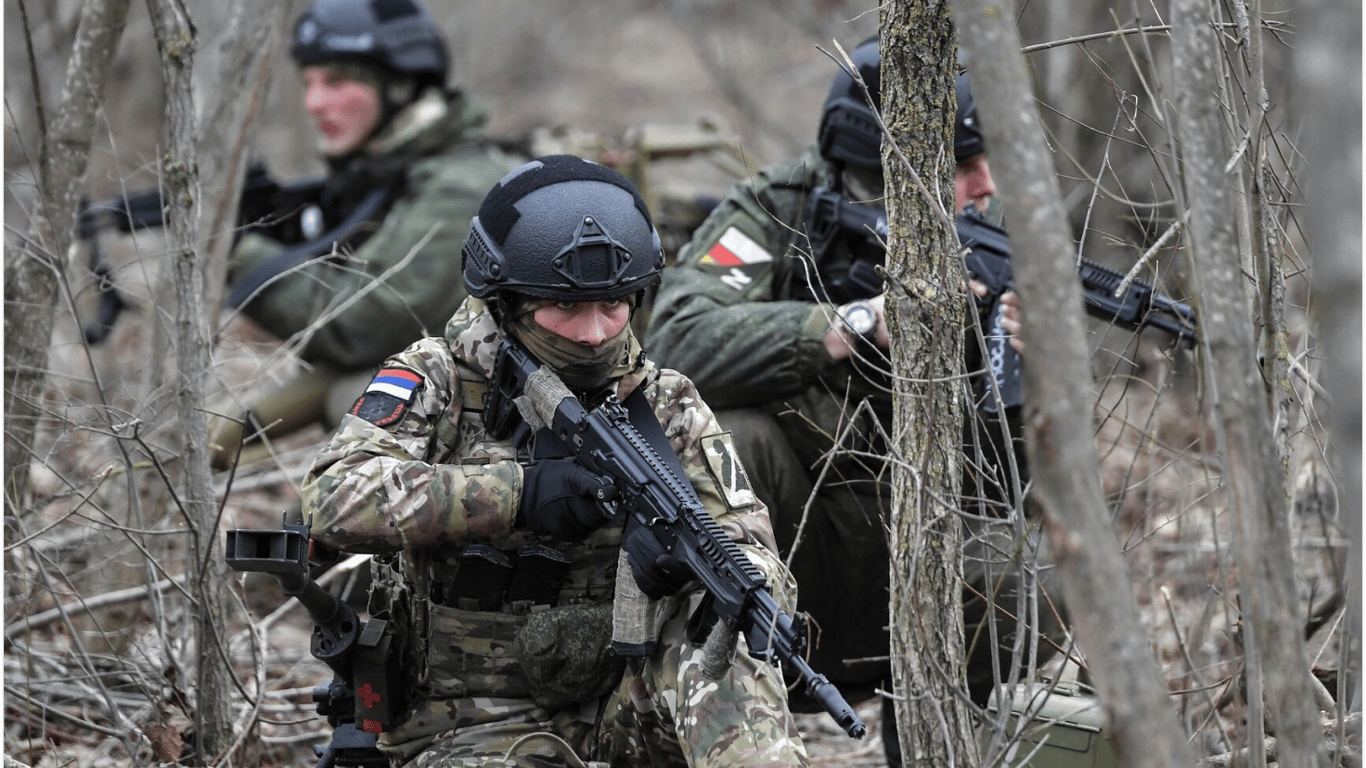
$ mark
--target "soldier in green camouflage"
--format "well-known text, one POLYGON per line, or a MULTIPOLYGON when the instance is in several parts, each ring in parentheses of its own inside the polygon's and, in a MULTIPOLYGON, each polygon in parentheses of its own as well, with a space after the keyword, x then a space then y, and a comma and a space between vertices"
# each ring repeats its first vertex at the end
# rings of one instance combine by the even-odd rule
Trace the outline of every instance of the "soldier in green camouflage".
POLYGON ((664 261, 645 203, 627 179, 605 167, 564 155, 539 158, 509 173, 484 199, 464 249, 464 281, 470 295, 450 319, 444 337, 422 339, 386 361, 308 473, 302 490, 315 541, 328 547, 377 555, 369 614, 402 627, 400 665, 411 704, 378 741, 395 765, 440 768, 506 765, 804 766, 807 756, 791 717, 781 670, 739 651, 720 681, 707 680, 700 669, 701 651, 689 630, 707 611, 703 590, 663 563, 630 566, 636 583, 656 585, 650 615, 658 640, 643 656, 623 656, 611 651, 622 529, 611 524, 598 499, 607 481, 580 466, 550 429, 513 431, 513 439, 493 436, 483 410, 501 340, 511 336, 558 375, 586 406, 643 392, 706 510, 766 576, 781 606, 794 607, 796 586, 779 559, 766 510, 753 494, 728 438, 687 378, 647 360, 629 325, 630 316, 664 261))
POLYGON ((299 227, 302 243, 319 242, 317 257, 301 265, 285 263, 300 245, 247 231, 236 244, 229 266, 230 294, 245 294, 240 308, 246 316, 278 338, 295 341, 307 372, 220 407, 212 439, 212 464, 220 470, 232 465, 245 441, 252 459, 263 452, 255 426, 274 439, 319 421, 333 428, 383 359, 420 337, 438 332, 463 298, 457 253, 484 192, 518 162, 502 154, 483 134, 484 112, 466 92, 447 88, 448 53, 444 38, 427 12, 412 0, 317 0, 296 21, 291 52, 302 77, 305 107, 314 120, 329 173, 317 208, 304 210, 299 227))
MULTIPOLYGON (((780 547, 802 589, 802 605, 820 629, 811 659, 852 702, 890 685, 888 516, 891 511, 891 479, 886 457, 893 402, 886 377, 888 337, 883 312, 882 281, 873 268, 885 259, 881 244, 869 245, 870 232, 846 232, 819 248, 812 218, 813 199, 834 190, 841 205, 867 206, 882 215, 881 132, 855 80, 843 71, 833 83, 822 120, 819 143, 797 159, 763 168, 751 179, 738 183, 680 251, 675 267, 665 270, 644 342, 661 363, 686 373, 715 408, 721 425, 732 432, 740 457, 754 479, 756 494, 768 505, 780 547)), ((985 522, 991 514, 973 510, 965 537, 965 616, 970 646, 969 689, 975 702, 984 704, 994 682, 1009 673, 1020 561, 1034 563, 1034 538, 1017 548, 1010 523, 985 522), (983 596, 994 591, 999 628, 992 630, 983 596)), ((959 211, 971 206, 992 213, 995 191, 964 74, 958 81, 959 109, 955 135, 955 201, 959 211)), ((856 47, 851 56, 875 100, 879 91, 879 56, 875 37, 856 47)), ((1018 334, 1020 314, 1017 295, 1004 295, 1007 332, 1018 334)), ((1051 635, 1058 631, 1046 600, 1039 607, 1051 635)), ((884 721, 883 737, 895 736, 895 727, 884 721)))

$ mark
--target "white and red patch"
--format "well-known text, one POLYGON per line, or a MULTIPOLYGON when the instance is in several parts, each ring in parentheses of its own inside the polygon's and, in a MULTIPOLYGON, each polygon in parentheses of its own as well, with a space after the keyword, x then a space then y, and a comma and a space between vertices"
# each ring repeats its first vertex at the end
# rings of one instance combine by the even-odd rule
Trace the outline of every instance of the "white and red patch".
POLYGON ((764 247, 737 228, 733 226, 726 230, 718 241, 701 260, 701 264, 714 265, 724 267, 735 267, 758 264, 773 261, 773 256, 764 247))

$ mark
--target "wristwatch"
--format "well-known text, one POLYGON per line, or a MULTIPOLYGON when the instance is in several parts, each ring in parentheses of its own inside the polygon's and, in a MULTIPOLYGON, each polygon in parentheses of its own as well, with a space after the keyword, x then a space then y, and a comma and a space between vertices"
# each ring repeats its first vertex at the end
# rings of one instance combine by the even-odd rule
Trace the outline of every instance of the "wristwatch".
POLYGON ((838 313, 847 329, 853 334, 870 342, 875 342, 878 323, 877 313, 871 303, 866 300, 856 300, 839 307, 838 313))

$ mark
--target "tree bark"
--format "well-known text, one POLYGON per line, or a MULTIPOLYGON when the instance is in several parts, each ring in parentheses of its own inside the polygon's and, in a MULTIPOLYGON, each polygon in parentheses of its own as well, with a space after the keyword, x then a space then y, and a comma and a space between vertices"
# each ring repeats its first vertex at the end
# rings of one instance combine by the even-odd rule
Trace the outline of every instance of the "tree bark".
POLYGON ((219 48, 220 56, 215 71, 205 81, 223 85, 215 90, 217 99, 208 105, 203 117, 198 157, 200 178, 216 180, 214 187, 203 189, 204 203, 199 230, 206 235, 204 248, 204 305, 208 321, 214 326, 226 279, 228 256, 234 241, 233 232, 237 219, 243 177, 248 160, 248 141, 267 96, 274 61, 281 44, 281 31, 288 28, 287 17, 291 4, 274 0, 245 0, 234 6, 233 18, 219 48))
POLYGON ((1202 355, 1215 411, 1213 418, 1228 505, 1234 515, 1249 708, 1249 741, 1255 765, 1263 762, 1260 711, 1264 701, 1275 720, 1282 767, 1295 768, 1313 766, 1319 728, 1300 623, 1284 481, 1247 314, 1247 303, 1225 167, 1229 154, 1215 92, 1217 80, 1214 58, 1220 48, 1211 20, 1211 5, 1203 0, 1173 0, 1173 70, 1184 74, 1176 80, 1176 112, 1184 184, 1188 206, 1188 248, 1199 301, 1202 355))
POLYGON ((901 0, 883 6, 881 21, 881 95, 890 139, 882 148, 889 228, 887 309, 895 390, 893 424, 898 460, 892 463, 891 558, 892 669, 900 741, 906 765, 974 766, 978 763, 973 729, 964 692, 961 538, 956 502, 961 482, 961 439, 965 405, 961 377, 964 365, 963 326, 966 302, 951 223, 953 177, 954 59, 952 23, 947 2, 901 0))
POLYGON ((186 9, 179 0, 149 0, 148 7, 157 39, 167 91, 167 137, 162 169, 168 204, 167 247, 171 256, 177 301, 175 344, 178 374, 177 399, 184 483, 181 499, 190 530, 190 574, 194 586, 198 659, 195 694, 195 759, 201 766, 216 762, 231 739, 229 671, 225 659, 225 631, 221 599, 226 583, 226 564, 216 548, 216 509, 209 465, 204 392, 209 356, 203 300, 203 275, 197 252, 199 190, 193 92, 191 78, 197 35, 186 9))
POLYGON ((1089 370, 1081 301, 1062 202, 1014 24, 1016 4, 1002 0, 959 0, 954 7, 964 59, 974 73, 973 86, 987 144, 993 148, 991 166, 1002 196, 1008 201, 1015 281, 1025 309, 1026 322, 1021 336, 1027 350, 1024 364, 1027 452, 1033 475, 1033 492, 1042 509, 1046 532, 1060 572, 1079 647, 1086 656, 1100 696, 1110 739, 1123 766, 1183 768, 1194 763, 1152 654, 1103 499, 1093 428, 1089 370))
POLYGON ((33 455, 35 429, 42 416, 43 391, 46 385, 47 352, 52 332, 59 280, 64 273, 101 95, 127 16, 129 0, 91 0, 83 6, 72 55, 67 68, 65 89, 54 122, 42 137, 38 187, 40 191, 25 238, 6 251, 4 332, 5 439, 4 444, 5 502, 13 515, 22 510, 28 495, 28 468, 33 455))

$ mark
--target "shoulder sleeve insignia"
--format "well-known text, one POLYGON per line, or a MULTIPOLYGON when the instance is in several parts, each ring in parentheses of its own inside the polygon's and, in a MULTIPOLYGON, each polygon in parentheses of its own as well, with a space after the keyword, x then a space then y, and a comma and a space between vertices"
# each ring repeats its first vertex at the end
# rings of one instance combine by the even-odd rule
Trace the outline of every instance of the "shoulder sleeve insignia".
POLYGON ((763 272, 769 268, 774 259, 767 249, 735 226, 730 226, 698 262, 700 266, 719 272, 721 281, 738 291, 746 291, 763 272))
POLYGON ((773 257, 764 247, 736 227, 730 226, 700 261, 703 265, 726 267, 737 267, 773 261, 773 257))
POLYGON ((386 427, 401 420, 415 398, 424 381, 420 375, 410 370, 394 367, 387 367, 380 369, 349 413, 380 427, 386 427))

